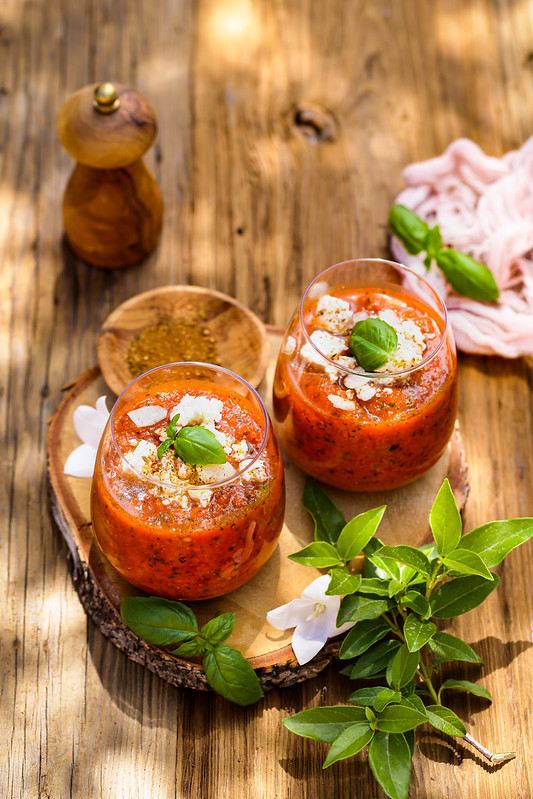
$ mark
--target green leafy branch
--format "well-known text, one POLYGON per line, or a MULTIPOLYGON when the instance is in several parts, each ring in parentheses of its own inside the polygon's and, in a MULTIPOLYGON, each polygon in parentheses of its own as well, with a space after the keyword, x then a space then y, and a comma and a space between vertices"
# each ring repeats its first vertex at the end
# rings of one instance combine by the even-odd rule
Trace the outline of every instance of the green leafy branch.
POLYGON ((157 597, 134 597, 124 597, 121 603, 121 614, 124 621, 137 635, 152 644, 165 648, 175 655, 187 658, 202 656, 206 680, 214 690, 232 702, 244 706, 257 702, 263 694, 257 675, 246 658, 238 650, 223 643, 232 633, 235 623, 235 614, 231 612, 216 616, 199 629, 196 617, 192 610, 181 602, 157 597))
POLYGON ((443 693, 454 690, 465 691, 491 701, 488 690, 467 680, 447 679, 438 685, 437 674, 442 663, 454 661, 482 664, 481 659, 468 643, 446 632, 439 631, 435 621, 456 617, 480 605, 498 585, 499 578, 492 571, 512 549, 533 537, 533 518, 493 521, 463 535, 461 519, 448 479, 444 482, 431 508, 430 522, 434 543, 417 548, 406 545, 386 546, 375 535, 386 506, 367 511, 348 521, 318 484, 307 477, 303 500, 315 523, 314 542, 289 557, 294 561, 330 571, 331 580, 326 594, 343 595, 336 624, 355 623, 342 642, 339 658, 347 663, 341 672, 353 679, 384 679, 383 685, 361 688, 350 694, 347 706, 312 708, 283 720, 286 727, 299 735, 332 744, 323 767, 355 754, 367 746, 371 770, 387 795, 393 799, 405 799, 408 791, 416 728, 427 722, 443 733, 463 738, 494 763, 514 758, 514 752, 494 754, 473 739, 458 716, 441 702, 443 693), (364 555, 364 574, 353 574, 349 565, 361 551, 364 555), (426 705, 421 696, 430 697, 426 705))
POLYGON ((428 270, 434 260, 452 288, 459 294, 475 300, 494 301, 499 298, 499 289, 491 272, 485 265, 473 259, 465 253, 443 247, 443 241, 438 225, 431 228, 412 211, 404 206, 397 204, 392 207, 389 217, 389 226, 392 232, 401 242, 408 253, 414 255, 425 252, 424 265, 428 270))

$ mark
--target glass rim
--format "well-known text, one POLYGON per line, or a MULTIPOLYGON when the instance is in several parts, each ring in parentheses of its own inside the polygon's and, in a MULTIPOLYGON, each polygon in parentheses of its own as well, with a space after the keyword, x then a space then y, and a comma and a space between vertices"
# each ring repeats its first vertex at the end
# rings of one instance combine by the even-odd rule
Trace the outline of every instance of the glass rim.
POLYGON ((433 288, 427 280, 412 269, 400 263, 380 258, 360 258, 358 259, 348 259, 326 268, 313 279, 306 289, 299 305, 299 317, 302 331, 306 340, 321 357, 341 372, 371 379, 379 380, 397 378, 408 375, 419 370, 433 360, 444 345, 447 337, 449 322, 447 308, 439 293, 433 288), (436 348, 418 363, 408 368, 392 372, 366 372, 361 368, 351 369, 336 362, 323 353, 311 339, 307 329, 304 317, 304 307, 311 289, 332 270, 342 266, 363 263, 376 263, 391 267, 402 273, 406 273, 422 283, 433 295, 441 308, 444 321, 444 327, 436 348))
POLYGON ((198 491, 215 488, 233 483, 250 469, 262 455, 266 447, 270 430, 270 420, 264 402, 259 394, 246 380, 236 373, 224 367, 200 361, 181 361, 157 366, 135 377, 122 391, 118 397, 111 411, 109 420, 112 443, 119 455, 126 469, 130 471, 140 479, 161 488, 172 489, 174 494, 192 489, 198 491), (202 484, 194 484, 183 482, 178 484, 157 479, 139 471, 129 463, 116 438, 114 429, 115 415, 120 402, 126 393, 141 379, 155 372, 177 366, 184 367, 201 367, 206 368, 210 371, 219 371, 236 380, 247 388, 257 400, 263 419, 264 434, 257 453, 246 467, 223 480, 202 484))

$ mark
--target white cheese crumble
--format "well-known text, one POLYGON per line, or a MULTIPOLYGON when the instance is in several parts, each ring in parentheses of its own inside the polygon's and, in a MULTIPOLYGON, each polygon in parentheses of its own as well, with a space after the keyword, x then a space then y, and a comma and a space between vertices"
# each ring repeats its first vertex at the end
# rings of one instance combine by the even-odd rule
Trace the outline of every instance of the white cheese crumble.
POLYGON ((376 387, 369 382, 355 389, 355 392, 358 398, 363 401, 367 401, 374 397, 376 393, 376 387))
POLYGON ((309 299, 313 299, 327 292, 329 286, 327 281, 319 281, 312 286, 309 290, 307 295, 309 299))
POLYGON ((328 399, 336 408, 349 411, 351 410, 355 410, 356 406, 355 402, 335 394, 328 395, 328 399))
POLYGON ((284 342, 282 349, 283 354, 287 355, 289 357, 293 355, 296 349, 296 339, 292 336, 289 335, 284 342))
POLYGON ((231 478, 235 473, 235 469, 227 462, 223 464, 217 464, 197 465, 196 470, 199 478, 202 483, 207 484, 222 481, 231 478))
POLYGON ((351 321, 353 316, 349 303, 339 298, 331 296, 326 294, 321 297, 317 304, 316 313, 318 323, 328 331, 335 334, 346 334, 353 325, 351 321))
POLYGON ((210 425, 220 421, 223 405, 222 401, 216 398, 209 398, 186 394, 180 401, 170 412, 171 419, 177 414, 179 414, 178 426, 182 427, 190 425, 210 425))
POLYGON ((133 423, 138 427, 150 426, 163 420, 167 415, 167 411, 163 407, 155 405, 147 405, 129 412, 127 414, 133 423))
POLYGON ((157 446, 151 442, 140 440, 133 451, 132 451, 124 456, 129 465, 136 470, 142 473, 149 474, 150 463, 157 455, 157 446))
POLYGON ((191 487, 187 489, 188 496, 193 500, 197 501, 201 507, 207 507, 211 499, 212 493, 213 493, 211 489, 191 487))
POLYGON ((247 470, 241 475, 242 482, 250 482, 254 481, 261 482, 265 482, 268 478, 268 473, 263 462, 259 459, 249 468, 246 467, 254 460, 250 458, 243 460, 239 465, 240 470, 244 468, 247 470))

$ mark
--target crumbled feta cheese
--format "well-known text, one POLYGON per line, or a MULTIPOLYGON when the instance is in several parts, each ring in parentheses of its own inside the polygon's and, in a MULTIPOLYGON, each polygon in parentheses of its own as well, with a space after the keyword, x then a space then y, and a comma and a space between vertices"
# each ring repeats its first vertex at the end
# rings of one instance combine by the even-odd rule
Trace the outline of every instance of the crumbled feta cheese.
POLYGON ((132 422, 138 427, 149 426, 161 421, 167 416, 167 412, 163 407, 154 405, 147 405, 131 411, 127 413, 132 422))
POLYGON ((252 463, 253 459, 249 458, 242 461, 239 465, 239 469, 247 469, 241 476, 242 482, 265 482, 268 478, 268 474, 264 464, 261 460, 256 461, 250 468, 246 468, 252 463))
POLYGON ((369 378, 365 377, 361 375, 351 374, 347 374, 343 379, 343 384, 345 388, 352 389, 358 389, 363 386, 369 382, 369 378))
POLYGON ((357 369, 358 365, 356 359, 350 356, 339 356, 334 360, 338 365, 346 369, 357 369))
POLYGON ((214 423, 207 423, 202 426, 204 427, 212 433, 223 448, 229 446, 231 442, 229 442, 226 434, 216 428, 214 423))
POLYGON ((376 395, 376 387, 369 382, 355 389, 355 392, 358 398, 363 401, 367 401, 376 395))
POLYGON ((170 412, 171 419, 177 414, 179 414, 178 426, 183 427, 192 424, 199 425, 203 424, 206 425, 213 424, 220 421, 223 404, 221 400, 214 398, 209 398, 186 394, 180 401, 170 412))
POLYGON ((348 303, 341 299, 326 294, 321 297, 317 304, 316 313, 318 323, 328 331, 332 333, 341 334, 345 334, 350 327, 353 314, 348 303))
POLYGON ((329 401, 338 409, 350 411, 351 410, 355 410, 356 405, 353 401, 340 396, 335 394, 329 394, 328 397, 329 401))
POLYGON ((233 444, 231 448, 231 451, 234 457, 239 461, 241 461, 249 456, 250 453, 246 441, 243 441, 233 444))
POLYGON ((212 493, 213 493, 211 489, 191 487, 190 486, 187 490, 188 495, 193 501, 197 501, 201 507, 207 507, 211 499, 212 493))
POLYGON ((309 290, 307 295, 309 299, 313 299, 323 294, 328 290, 329 286, 327 281, 319 281, 312 286, 309 290))
POLYGON ((288 356, 292 356, 296 349, 296 339, 292 336, 288 336, 285 341, 282 348, 282 353, 288 356))
POLYGON ((133 451, 125 455, 125 459, 131 467, 140 472, 147 473, 151 462, 157 457, 157 449, 156 445, 150 442, 141 439, 133 451))
POLYGON ((236 472, 229 462, 222 464, 218 464, 198 465, 196 468, 198 476, 202 483, 205 484, 214 483, 231 478, 236 472))
POLYGON ((387 323, 394 328, 397 329, 400 323, 400 320, 397 314, 391 309, 383 309, 378 312, 378 318, 387 323))

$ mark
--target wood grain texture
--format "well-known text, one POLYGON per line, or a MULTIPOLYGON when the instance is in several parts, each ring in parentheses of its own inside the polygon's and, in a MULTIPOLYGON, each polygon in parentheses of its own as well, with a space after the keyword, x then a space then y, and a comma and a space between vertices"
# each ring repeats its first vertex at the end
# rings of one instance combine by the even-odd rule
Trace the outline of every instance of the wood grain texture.
MULTIPOLYGON (((114 307, 137 292, 172 283, 194 283, 232 294, 267 322, 285 325, 305 285, 319 270, 348 257, 387 255, 386 219, 391 202, 402 187, 401 169, 410 162, 437 155, 457 136, 469 136, 494 156, 518 146, 533 132, 533 12, 527 0, 333 0, 327 4, 300 0, 78 0, 4 0, 0 8, 0 323, 3 456, 0 507, 2 525, 0 569, 3 604, 0 649, 0 704, 4 748, 0 773, 0 795, 13 799, 125 796, 129 799, 346 798, 356 792, 367 799, 382 799, 363 756, 321 770, 325 747, 289 734, 280 721, 294 709, 343 702, 351 687, 335 665, 302 686, 271 691, 259 706, 242 710, 213 695, 175 689, 124 657, 88 621, 71 584, 64 546, 48 518, 45 470, 47 423, 60 401, 61 389, 96 361, 96 332, 114 307), (61 205, 72 162, 56 138, 54 119, 73 91, 99 80, 113 80, 140 89, 157 113, 160 134, 145 158, 160 187, 166 207, 160 245, 143 264, 111 273, 81 263, 62 244, 61 205)), ((517 749, 516 761, 491 769, 463 744, 428 731, 422 735, 415 757, 410 799, 473 796, 530 798, 533 794, 530 754, 532 735, 531 585, 533 578, 533 547, 529 544, 506 559, 499 588, 483 606, 448 627, 477 647, 486 664, 479 679, 495 696, 491 706, 475 698, 459 698, 455 706, 474 736, 493 749, 517 749)), ((466 530, 494 518, 533 514, 532 362, 468 356, 460 359, 461 397, 459 416, 472 485, 465 516, 466 530)), ((471 667, 459 667, 458 676, 478 677, 471 667)))

